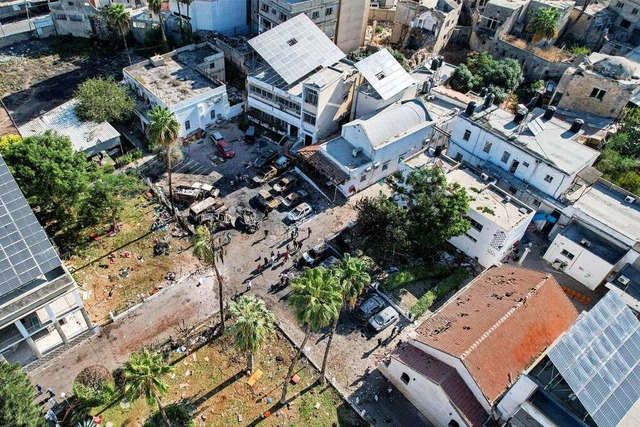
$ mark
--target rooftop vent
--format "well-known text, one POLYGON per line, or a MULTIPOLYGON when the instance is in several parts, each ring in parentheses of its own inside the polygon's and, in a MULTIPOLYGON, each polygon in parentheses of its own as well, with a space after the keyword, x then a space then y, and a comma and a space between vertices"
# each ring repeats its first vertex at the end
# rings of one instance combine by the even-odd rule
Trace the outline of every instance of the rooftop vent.
POLYGON ((164 57, 161 55, 155 55, 150 58, 151 63, 154 67, 158 67, 159 66, 164 65, 164 57))
POLYGON ((635 203, 636 199, 634 197, 630 196, 626 196, 624 200, 626 200, 624 201, 631 204, 635 203))
POLYGON ((509 203, 511 201, 511 197, 507 195, 507 196, 504 197, 503 202, 505 203, 509 203))
POLYGON ((484 181, 488 181, 490 177, 488 177, 490 176, 484 173, 481 174, 481 179, 484 181))
POLYGON ((352 150, 352 155, 353 157, 357 157, 362 151, 362 148, 358 147, 352 150))
POLYGON ((379 80, 380 80, 386 77, 384 72, 378 72, 380 73, 376 74, 376 78, 379 80))
POLYGON ((623 275, 622 275, 617 278, 617 280, 618 282, 625 286, 629 284, 630 283, 630 279, 623 275))
POLYGON ((553 117, 556 111, 556 107, 552 106, 548 106, 550 107, 547 107, 544 113, 543 118, 546 120, 551 120, 553 117))
POLYGON ((517 111, 514 117, 513 121, 518 124, 522 123, 528 113, 528 111, 527 107, 521 104, 519 104, 517 108, 517 111))
POLYGON ((528 212, 528 210, 526 208, 522 207, 520 209, 519 207, 519 212, 523 214, 527 214, 528 212))
POLYGON ((488 89, 485 87, 483 87, 480 89, 479 96, 484 98, 487 94, 488 89))
POLYGON ((573 121, 569 132, 576 133, 580 132, 581 129, 584 124, 584 120, 577 118, 573 121))
POLYGON ((489 108, 493 103, 495 98, 494 94, 490 93, 485 97, 485 98, 483 106, 485 108, 489 108))
POLYGON ((589 248, 591 246, 591 242, 586 239, 581 239, 580 244, 585 247, 589 248))
POLYGON ((287 44, 290 46, 293 46, 297 44, 299 42, 294 38, 287 40, 287 44))

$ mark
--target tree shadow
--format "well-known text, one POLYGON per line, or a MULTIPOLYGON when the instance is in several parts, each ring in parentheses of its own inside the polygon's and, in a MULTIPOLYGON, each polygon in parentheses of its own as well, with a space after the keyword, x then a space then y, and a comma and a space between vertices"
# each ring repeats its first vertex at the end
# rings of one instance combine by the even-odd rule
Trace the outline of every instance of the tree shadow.
POLYGON ((206 393, 196 398, 195 397, 190 400, 190 404, 198 407, 217 394, 229 386, 245 375, 245 370, 241 370, 206 393))
POLYGON ((302 390, 286 400, 284 404, 280 403, 279 401, 273 405, 262 414, 246 426, 251 427, 256 426, 265 419, 264 414, 267 412, 274 414, 281 409, 285 407, 290 403, 309 392, 315 388, 319 386, 325 387, 317 393, 321 393, 325 390, 331 386, 328 384, 320 384, 317 380, 302 390))

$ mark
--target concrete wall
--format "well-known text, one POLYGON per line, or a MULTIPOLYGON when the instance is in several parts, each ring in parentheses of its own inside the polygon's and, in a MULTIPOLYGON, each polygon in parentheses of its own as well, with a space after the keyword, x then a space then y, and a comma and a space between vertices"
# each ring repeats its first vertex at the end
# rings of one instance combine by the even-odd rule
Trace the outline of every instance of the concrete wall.
POLYGON ((219 38, 215 38, 213 42, 217 48, 223 52, 225 59, 229 61, 241 70, 245 75, 248 74, 248 69, 246 65, 246 57, 249 53, 236 49, 219 38))
POLYGON ((368 20, 371 22, 376 21, 380 22, 383 21, 390 22, 394 21, 395 16, 396 12, 396 9, 369 8, 368 20))
POLYGON ((327 36, 333 40, 335 38, 340 6, 340 0, 310 0, 302 2, 289 2, 285 0, 260 0, 252 4, 252 7, 257 7, 257 12, 253 11, 252 16, 258 20, 258 32, 264 32, 268 26, 263 22, 266 20, 273 26, 277 25, 301 13, 305 13, 327 36), (327 15, 327 8, 332 8, 332 13, 327 15), (314 18, 314 12, 318 14, 314 18))
POLYGON ((573 9, 570 15, 571 22, 575 21, 571 28, 570 36, 580 43, 597 51, 597 47, 601 47, 603 43, 606 34, 605 30, 607 26, 611 25, 614 15, 610 13, 606 9, 595 14, 593 16, 587 13, 583 14, 577 22, 576 20, 580 15, 581 6, 573 9))
POLYGON ((321 90, 319 94, 319 100, 318 104, 315 130, 316 136, 313 142, 324 139, 340 131, 340 125, 339 120, 346 116, 347 121, 351 110, 351 105, 354 95, 356 75, 345 79, 343 73, 343 76, 321 90))
POLYGON ((547 261, 552 264, 557 262, 566 263, 566 266, 559 268, 564 272, 586 286, 589 289, 594 290, 602 282, 606 279, 607 275, 611 272, 613 265, 592 253, 585 247, 568 239, 559 233, 555 238, 543 257, 547 261), (574 255, 574 259, 570 259, 560 253, 565 250, 574 255))
POLYGON ((349 53, 363 45, 369 13, 370 0, 341 0, 335 42, 338 47, 345 53, 349 53))
POLYGON ((537 56, 531 52, 515 46, 501 39, 495 41, 492 53, 495 59, 511 58, 519 61, 523 69, 523 74, 527 80, 553 79, 558 80, 562 75, 572 64, 569 62, 553 61, 537 56))

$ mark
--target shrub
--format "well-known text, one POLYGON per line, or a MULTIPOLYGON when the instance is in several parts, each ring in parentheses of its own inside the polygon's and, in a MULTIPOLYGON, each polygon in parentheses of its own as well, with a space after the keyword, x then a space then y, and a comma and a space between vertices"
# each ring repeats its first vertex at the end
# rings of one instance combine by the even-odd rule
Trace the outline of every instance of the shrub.
POLYGON ((141 149, 134 149, 130 154, 132 155, 132 159, 135 160, 141 159, 143 154, 141 149))
POLYGON ((416 304, 411 307, 410 312, 417 317, 423 314, 439 299, 445 296, 460 286, 468 276, 467 270, 460 268, 458 268, 448 277, 440 282, 440 283, 428 291, 420 298, 416 304))
POLYGON ((386 279, 383 284, 383 288, 387 290, 392 290, 416 281, 432 278, 436 278, 445 276, 451 272, 451 267, 447 265, 426 266, 422 265, 407 268, 393 274, 386 279))
POLYGON ((115 161, 117 167, 122 167, 130 163, 134 160, 133 155, 132 153, 131 153, 120 156, 115 161))
POLYGON ((78 374, 73 383, 73 391, 78 400, 83 406, 90 407, 107 404, 112 400, 114 391, 114 381, 112 376, 105 366, 95 365, 85 368, 78 374))
POLYGON ((582 55, 586 56, 590 54, 590 52, 591 52, 589 48, 584 46, 573 46, 570 50, 573 55, 577 56, 582 55))
POLYGON ((378 34, 382 33, 384 29, 384 27, 380 25, 377 25, 375 28, 375 33, 378 34))
MULTIPOLYGON (((171 423, 172 427, 195 427, 195 423, 191 419, 187 410, 181 404, 173 404, 166 407, 165 409, 167 416, 171 423)), ((155 427, 164 425, 160 412, 156 411, 145 423, 142 427, 155 427)))

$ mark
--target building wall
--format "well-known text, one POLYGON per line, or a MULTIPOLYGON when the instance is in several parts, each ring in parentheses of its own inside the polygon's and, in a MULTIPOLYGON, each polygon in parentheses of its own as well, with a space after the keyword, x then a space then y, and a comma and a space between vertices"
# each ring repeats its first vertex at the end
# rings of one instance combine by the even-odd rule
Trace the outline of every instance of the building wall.
MULTIPOLYGON (((343 73, 343 76, 320 90, 315 129, 316 136, 313 142, 324 139, 340 131, 340 120, 348 120, 355 89, 356 75, 348 77, 343 73)), ((304 122, 305 129, 309 128, 304 122)))
POLYGON ((457 408, 453 405, 445 391, 437 384, 426 378, 421 374, 391 357, 389 365, 380 364, 379 369, 383 375, 393 383, 407 399, 409 399, 418 410, 422 413, 436 426, 448 426, 451 420, 457 422, 459 426, 468 426, 464 419, 458 412, 457 408), (411 378, 407 385, 401 378, 404 372, 411 378))
POLYGON ((606 34, 606 30, 612 23, 615 15, 606 9, 598 12, 592 15, 587 13, 583 13, 579 20, 576 20, 580 14, 581 7, 576 7, 571 11, 570 20, 575 21, 570 30, 570 34, 573 38, 586 46, 591 48, 595 51, 602 46, 606 34))
POLYGON ((608 4, 608 9, 616 14, 611 31, 617 40, 623 42, 629 42, 632 37, 634 30, 639 27, 640 15, 640 2, 632 0, 613 0, 608 4))
POLYGON ((525 78, 530 80, 549 79, 559 79, 566 70, 572 65, 571 62, 548 60, 533 53, 515 46, 501 39, 495 40, 494 49, 490 52, 496 59, 511 58, 517 60, 523 67, 523 74, 525 78))
MULTIPOLYGON (((247 21, 248 5, 245 0, 219 0, 215 1, 199 0, 194 0, 189 9, 189 15, 193 31, 201 30, 214 31, 230 36, 246 35, 250 33, 250 27, 247 21)), ((171 12, 178 13, 177 0, 170 0, 169 3, 171 12)), ((180 4, 181 13, 186 19, 187 15, 186 5, 180 4)))
POLYGON ((426 49, 436 54, 446 46, 453 33, 461 11, 461 4, 453 3, 455 7, 451 8, 450 4, 442 0, 419 3, 407 0, 400 0, 397 6, 392 29, 391 43, 397 43, 412 49, 426 49))
POLYGON ((340 0, 311 0, 295 3, 290 3, 285 0, 259 0, 251 5, 257 8, 257 12, 253 12, 253 16, 258 19, 257 31, 261 33, 301 13, 305 13, 330 39, 334 40, 335 38, 340 6, 340 0), (331 13, 326 13, 330 10, 331 13))
POLYGON ((356 119, 386 107, 394 103, 416 98, 417 90, 417 83, 415 83, 403 91, 386 100, 378 97, 369 95, 359 90, 356 93, 352 118, 356 119))
POLYGON ((179 122, 181 127, 179 137, 183 137, 193 132, 198 128, 203 129, 208 125, 215 122, 218 119, 224 119, 228 118, 229 112, 229 104, 225 86, 223 85, 208 93, 206 97, 202 97, 199 99, 195 99, 190 102, 182 103, 170 108, 170 111, 174 113, 177 121, 179 122), (189 129, 185 128, 188 120, 190 125, 189 129))
POLYGON ((558 107, 569 110, 577 111, 609 118, 618 118, 628 103, 640 89, 640 82, 624 82, 609 78, 589 70, 581 70, 571 66, 563 75, 551 100, 555 101, 559 99, 558 107), (601 99, 590 96, 595 88, 605 90, 607 94, 601 99))
POLYGON ((51 16, 52 16, 58 35, 71 35, 75 37, 84 37, 86 38, 94 36, 94 30, 90 20, 90 16, 97 16, 100 12, 91 6, 84 6, 84 2, 77 0, 71 0, 72 5, 68 0, 50 3, 51 16))
POLYGON ((363 45, 369 13, 370 0, 341 0, 336 35, 335 43, 344 53, 348 53, 359 48, 363 45))
POLYGON ((607 262, 591 252, 586 248, 568 239, 561 234, 558 234, 549 247, 543 257, 547 261, 553 265, 557 260, 561 263, 566 263, 566 266, 560 268, 560 269, 593 291, 600 283, 606 279, 607 275, 611 272, 613 265, 607 262), (574 259, 570 259, 560 253, 565 250, 574 255, 574 259))
POLYGON ((382 21, 386 21, 390 22, 394 21, 396 10, 395 8, 391 9, 375 8, 371 7, 369 10, 368 19, 370 22, 375 21, 381 22, 382 21))

